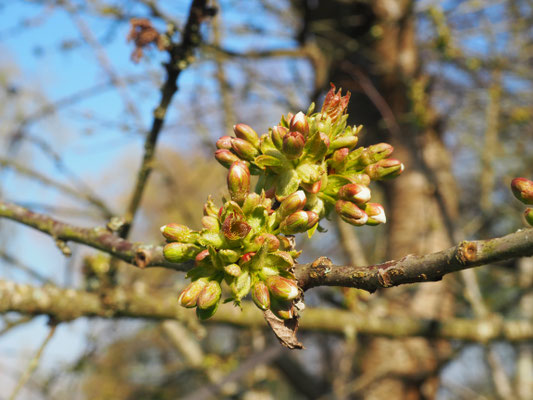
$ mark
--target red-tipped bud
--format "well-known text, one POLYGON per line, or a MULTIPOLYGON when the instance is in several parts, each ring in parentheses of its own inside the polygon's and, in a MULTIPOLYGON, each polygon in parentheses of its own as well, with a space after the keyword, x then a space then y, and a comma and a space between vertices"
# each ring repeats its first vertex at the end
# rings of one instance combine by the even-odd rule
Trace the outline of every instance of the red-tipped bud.
POLYGON ((283 140, 282 150, 286 157, 290 159, 296 159, 300 157, 303 151, 305 144, 305 139, 302 133, 294 131, 289 131, 285 136, 283 140))
POLYGON ((301 133, 304 137, 305 139, 308 135, 309 131, 309 126, 306 115, 302 112, 301 111, 294 115, 291 119, 289 125, 290 131, 295 131, 301 133))
POLYGON ((193 244, 187 243, 173 242, 165 245, 163 249, 163 253, 166 260, 176 263, 181 263, 189 260, 194 259, 201 249, 197 246, 193 244))
POLYGON ((358 141, 358 137, 353 135, 348 135, 344 136, 338 137, 331 141, 330 145, 330 149, 333 150, 343 148, 345 147, 351 150, 352 149, 357 145, 358 141))
POLYGON ((251 294, 253 300, 257 307, 262 310, 266 310, 270 308, 270 296, 269 291, 266 285, 263 281, 259 281, 253 286, 251 294))
POLYGON ((232 199, 240 205, 242 205, 245 199, 249 192, 250 186, 250 173, 248 167, 244 163, 239 161, 232 164, 228 172, 227 179, 227 183, 229 192, 232 199))
POLYGON ((281 233, 288 235, 297 233, 304 232, 312 228, 319 220, 319 216, 315 213, 311 211, 298 211, 286 217, 281 223, 280 226, 281 233))
POLYGON ((388 179, 396 177, 402 173, 404 169, 403 164, 399 160, 393 159, 385 159, 377 162, 377 163, 369 165, 365 168, 365 173, 373 180, 377 180, 388 179))
POLYGON ((371 180, 369 176, 367 174, 363 173, 357 173, 359 174, 350 175, 349 178, 352 183, 355 183, 360 185, 367 186, 370 184, 371 180))
POLYGON ((519 177, 521 178, 516 178, 512 180, 511 184, 511 188, 513 193, 516 198, 525 204, 529 205, 533 204, 533 181, 519 177))
POLYGON ((237 240, 245 238, 251 230, 251 225, 247 224, 243 217, 235 213, 230 213, 224 221, 222 228, 225 237, 229 240, 237 240))
POLYGON ((331 169, 338 170, 342 170, 344 165, 344 162, 350 151, 351 150, 345 147, 344 147, 339 149, 334 152, 329 160, 329 164, 331 169))
POLYGON ((224 272, 228 275, 232 277, 237 277, 241 275, 241 268, 236 264, 230 264, 225 266, 224 267, 224 272))
POLYGON ((237 155, 233 154, 230 150, 226 149, 220 149, 215 151, 215 157, 218 162, 222 165, 227 168, 229 168, 234 162, 241 161, 241 160, 237 155))
POLYGON ((527 208, 524 214, 525 218, 529 225, 533 226, 533 208, 527 208))
POLYGON ((393 146, 387 143, 380 143, 371 146, 365 149, 361 155, 359 159, 359 163, 364 166, 372 164, 377 162, 388 157, 394 150, 393 146))
POLYGON ((282 201, 277 211, 282 219, 283 218, 295 212, 303 209, 306 203, 306 196, 303 190, 298 190, 290 195, 282 201))
POLYGON ((272 129, 271 138, 273 143, 277 149, 281 151, 283 146, 283 140, 285 136, 288 132, 288 128, 287 128, 280 126, 274 126, 272 129))
POLYGON ((386 223, 386 217, 384 209, 382 205, 377 203, 367 203, 365 208, 365 212, 368 216, 367 225, 376 225, 386 223))
POLYGON ((319 192, 322 186, 322 180, 319 180, 319 181, 312 183, 307 183, 301 182, 300 185, 306 192, 311 194, 315 194, 319 192))
POLYGON ((203 216, 201 222, 203 227, 208 230, 214 232, 218 232, 220 229, 220 225, 217 217, 211 216, 203 216))
POLYGON ((247 262, 249 262, 256 253, 254 252, 248 252, 241 256, 240 261, 239 259, 239 264, 242 265, 247 262))
POLYGON ((335 210, 344 221, 356 226, 360 226, 365 224, 368 220, 368 215, 355 204, 351 202, 343 200, 338 200, 335 205, 335 210))
POLYGON ((234 125, 233 129, 236 136, 241 139, 244 139, 255 147, 259 147, 260 140, 256 132, 249 126, 245 124, 239 123, 241 124, 234 125))
POLYGON ((206 249, 204 249, 196 255, 195 260, 195 265, 198 266, 207 265, 209 262, 210 264, 209 251, 206 249))
POLYGON ((341 93, 342 89, 339 89, 337 93, 335 93, 335 86, 331 83, 331 88, 325 97, 321 112, 323 114, 330 118, 334 124, 344 113, 347 107, 350 97, 350 92, 347 92, 345 96, 342 96, 341 93))
POLYGON ((217 140, 216 145, 217 149, 224 149, 231 150, 232 146, 231 141, 232 143, 232 138, 229 136, 223 136, 217 140))
POLYGON ((200 293, 204 289, 208 282, 204 279, 200 279, 190 283, 181 293, 178 298, 178 303, 182 306, 188 308, 192 308, 196 307, 198 298, 200 293))
POLYGON ((300 291, 296 281, 276 275, 270 276, 266 279, 266 284, 271 294, 278 299, 283 300, 292 300, 298 297, 300 293, 300 291))
POLYGON ((217 304, 220 299, 221 295, 221 287, 218 281, 210 281, 202 290, 199 295, 197 299, 197 307, 203 310, 209 309, 213 307, 217 304))
POLYGON ((246 140, 239 138, 232 138, 232 147, 236 154, 240 157, 245 160, 253 160, 257 156, 259 152, 257 148, 246 140))
POLYGON ((171 241, 188 242, 191 237, 192 230, 186 226, 181 224, 174 223, 170 223, 165 225, 160 228, 161 233, 167 240, 171 241))
POLYGON ((371 198, 371 194, 369 188, 365 186, 353 183, 354 184, 347 184, 341 187, 339 191, 339 199, 350 201, 358 205, 362 205, 368 202, 371 198))
POLYGON ((280 246, 280 242, 278 238, 274 235, 269 233, 265 233, 258 236, 254 239, 254 243, 260 247, 265 243, 266 243, 268 252, 273 252, 278 250, 280 246))

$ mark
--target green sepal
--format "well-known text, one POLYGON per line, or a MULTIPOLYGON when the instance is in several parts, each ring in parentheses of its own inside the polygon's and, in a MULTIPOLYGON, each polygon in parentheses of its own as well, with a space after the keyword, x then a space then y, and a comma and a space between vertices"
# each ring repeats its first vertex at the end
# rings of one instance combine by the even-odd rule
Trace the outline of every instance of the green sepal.
POLYGON ((307 231, 308 235, 308 238, 311 238, 314 234, 317 229, 319 224, 317 222, 314 226, 307 231))
POLYGON ((224 240, 220 233, 216 233, 209 231, 202 231, 200 237, 198 238, 197 243, 204 247, 211 246, 213 246, 217 248, 221 247, 224 243, 224 240))
POLYGON ((247 271, 243 271, 239 277, 234 278, 230 285, 229 285, 234 297, 233 296, 234 300, 239 300, 246 296, 249 292, 251 288, 251 274, 247 271))
POLYGON ((300 178, 296 170, 292 169, 288 169, 282 173, 279 177, 278 183, 276 187, 276 198, 280 201, 297 190, 299 186, 300 182, 300 178))

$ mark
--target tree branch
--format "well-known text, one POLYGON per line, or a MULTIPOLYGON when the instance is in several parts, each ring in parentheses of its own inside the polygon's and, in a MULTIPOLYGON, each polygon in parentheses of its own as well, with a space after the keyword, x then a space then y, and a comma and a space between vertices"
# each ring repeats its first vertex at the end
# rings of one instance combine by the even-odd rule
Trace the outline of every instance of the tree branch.
POLYGON ((107 253, 140 268, 160 266, 176 270, 186 271, 192 267, 192 263, 177 264, 166 261, 163 256, 162 247, 130 242, 119 237, 104 227, 83 228, 58 221, 46 215, 33 212, 17 205, 0 201, 0 217, 7 218, 32 227, 51 236, 57 241, 64 242, 71 241, 89 246, 107 253))
MULTIPOLYGON (((70 289, 63 289, 48 285, 39 287, 0 280, 0 313, 15 312, 28 315, 49 315, 57 322, 69 321, 80 317, 123 318, 140 318, 154 320, 174 319, 188 321, 197 319, 193 310, 186 309, 178 305, 175 293, 158 291, 157 293, 139 289, 116 287, 100 293, 95 293, 70 289)), ((405 337, 420 336, 480 342, 501 339, 515 342, 533 340, 533 321, 525 320, 504 320, 495 317, 491 318, 471 320, 466 319, 428 320, 405 317, 386 318, 369 315, 362 315, 347 311, 332 309, 307 308, 303 313, 300 323, 300 330, 324 332, 343 335, 347 329, 352 329, 361 334, 395 337, 405 337)), ((261 313, 251 302, 243 302, 243 311, 229 304, 223 305, 207 323, 222 323, 239 327, 268 329, 261 313)))

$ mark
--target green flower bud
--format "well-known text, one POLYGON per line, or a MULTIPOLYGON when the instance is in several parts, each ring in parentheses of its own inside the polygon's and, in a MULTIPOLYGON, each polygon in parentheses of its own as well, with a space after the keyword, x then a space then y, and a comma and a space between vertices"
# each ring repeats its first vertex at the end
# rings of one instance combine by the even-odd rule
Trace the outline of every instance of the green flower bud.
POLYGON ((227 168, 229 168, 234 162, 241 161, 241 160, 237 155, 233 154, 230 150, 226 149, 220 149, 215 151, 215 157, 218 162, 222 165, 227 168))
POLYGON ((203 288, 199 295, 197 299, 197 307, 203 310, 209 309, 219 302, 221 295, 221 287, 218 281, 212 280, 203 288))
POLYGON ((288 128, 281 126, 274 126, 272 129, 271 134, 271 138, 274 145, 279 151, 281 151, 283 147, 283 140, 285 136, 288 132, 288 128))
POLYGON ((329 145, 330 150, 334 150, 342 148, 347 148, 351 150, 352 149, 357 145, 358 141, 358 136, 347 135, 346 136, 342 136, 335 138, 332 142, 331 140, 330 147, 329 145))
POLYGON ((234 263, 238 261, 240 257, 240 253, 237 251, 229 249, 223 249, 219 250, 218 255, 222 263, 226 264, 230 263, 234 263))
POLYGON ((373 180, 377 180, 388 179, 393 178, 399 175, 403 172, 404 168, 403 164, 399 160, 393 159, 385 159, 377 162, 377 163, 369 165, 365 169, 365 173, 373 180))
POLYGON ((279 207, 276 211, 282 219, 289 215, 295 212, 303 209, 306 203, 306 196, 303 190, 298 190, 287 197, 282 201, 279 207))
POLYGON ((262 200, 261 195, 252 192, 247 195, 242 206, 242 210, 245 215, 247 215, 251 212, 258 206, 261 204, 262 200))
POLYGON ((319 218, 317 214, 313 212, 309 211, 298 211, 286 217, 281 223, 280 226, 281 233, 287 235, 304 232, 310 229, 317 223, 319 218))
POLYGON ((356 226, 360 226, 365 224, 368 219, 368 215, 355 204, 351 202, 343 200, 338 200, 335 205, 335 210, 344 221, 356 226))
POLYGON ((269 276, 266 280, 266 284, 271 294, 278 299, 283 300, 292 300, 298 297, 300 293, 300 290, 296 282, 296 281, 276 275, 274 276, 269 276))
POLYGON ((246 296, 249 292, 251 287, 251 278, 250 273, 246 271, 242 271, 240 275, 233 280, 229 286, 235 298, 239 300, 246 296))
POLYGON ((204 289, 208 282, 204 279, 200 279, 190 283, 181 293, 178 298, 178 303, 182 306, 188 308, 192 308, 196 307, 198 298, 200 293, 204 289))
POLYGON ((305 138, 302 133, 290 131, 284 136, 282 148, 283 152, 287 158, 293 160, 299 158, 302 154, 305 144, 305 138))
POLYGON ((187 243, 173 242, 165 245, 163 249, 163 253, 166 260, 170 261, 168 262, 181 263, 193 259, 199 253, 201 249, 197 246, 193 244, 187 243))
POLYGON ((371 197, 371 194, 369 188, 365 186, 353 183, 352 184, 348 184, 341 187, 339 191, 339 199, 350 201, 358 205, 361 205, 369 201, 371 197))
POLYGON ((259 147, 259 138, 256 132, 249 126, 245 124, 239 123, 241 124, 234 125, 233 127, 236 137, 245 140, 257 148, 259 147))
POLYGON ((359 163, 364 166, 369 165, 386 158, 393 152, 394 148, 390 144, 386 143, 380 143, 371 146, 365 149, 361 155, 359 159, 359 163))
POLYGON ((211 216, 203 216, 201 222, 203 227, 208 230, 215 233, 219 231, 220 229, 220 225, 217 217, 211 216))
POLYGON ((191 229, 184 225, 175 223, 170 223, 159 228, 161 232, 166 239, 170 241, 175 241, 187 243, 193 243, 196 239, 197 235, 194 235, 194 233, 191 229))
POLYGON ((223 136, 217 140, 216 145, 217 149, 224 149, 231 150, 232 146, 231 144, 232 138, 229 136, 223 136))
POLYGON ((511 188, 513 193, 516 198, 525 204, 529 205, 533 204, 533 181, 529 180, 525 178, 514 178, 511 183, 511 188))
POLYGON ((309 126, 306 115, 302 112, 301 111, 294 115, 291 119, 289 125, 290 131, 298 132, 302 134, 305 138, 307 138, 309 131, 309 126))
POLYGON ((242 271, 238 264, 230 264, 225 266, 224 267, 224 272, 228 275, 232 277, 236 277, 240 276, 242 271))
POLYGON ((252 144, 245 140, 240 138, 232 138, 232 148, 239 157, 245 160, 252 161, 259 153, 258 149, 252 145, 252 144))
POLYGON ((365 212, 368 216, 367 225, 378 225, 386 222, 386 217, 384 209, 382 205, 377 203, 367 203, 365 208, 365 212))
POLYGON ((262 310, 266 310, 270 308, 270 296, 269 291, 266 285, 263 281, 259 281, 253 286, 251 295, 253 300, 257 307, 262 310))
POLYGON ((533 226, 533 208, 527 208, 524 214, 525 218, 529 225, 533 226))
POLYGON ((238 162, 233 163, 229 169, 227 177, 227 184, 230 195, 232 199, 240 205, 242 205, 245 199, 249 192, 250 186, 250 173, 248 167, 242 162, 238 161, 238 162))
POLYGON ((280 246, 280 242, 278 238, 274 235, 269 233, 265 233, 258 236, 254 239, 254 243, 259 249, 265 242, 267 245, 267 251, 269 252, 273 252, 278 250, 280 246))
POLYGON ((345 167, 345 162, 348 155, 351 149, 344 147, 339 149, 335 150, 331 157, 328 161, 328 164, 330 169, 330 173, 333 174, 337 172, 343 171, 345 167))

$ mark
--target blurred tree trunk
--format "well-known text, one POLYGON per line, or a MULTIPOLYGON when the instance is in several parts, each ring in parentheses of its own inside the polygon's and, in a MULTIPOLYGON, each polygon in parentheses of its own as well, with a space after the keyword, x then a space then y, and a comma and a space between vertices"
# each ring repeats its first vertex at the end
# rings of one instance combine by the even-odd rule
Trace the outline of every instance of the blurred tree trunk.
MULTIPOLYGON (((328 62, 327 79, 316 92, 324 89, 330 81, 353 92, 349 113, 353 123, 363 123, 371 143, 381 140, 394 144, 394 156, 404 162, 406 169, 400 178, 386 185, 389 218, 388 257, 400 258, 408 254, 420 254, 436 251, 450 246, 453 233, 451 223, 456 213, 455 185, 451 170, 451 158, 439 135, 438 121, 427 99, 427 87, 424 76, 420 75, 420 61, 416 41, 416 28, 412 2, 397 0, 378 0, 371 2, 334 2, 324 1, 303 3, 305 21, 300 39, 314 38, 328 62)), ((361 363, 362 375, 378 377, 362 394, 365 399, 409 399, 434 398, 438 384, 437 375, 439 366, 450 350, 446 344, 416 338, 404 340, 373 339, 367 347, 361 363)), ((416 291, 408 287, 389 289, 379 295, 389 298, 389 314, 409 313, 430 319, 453 315, 453 299, 444 282, 428 285, 419 285, 416 291)))

